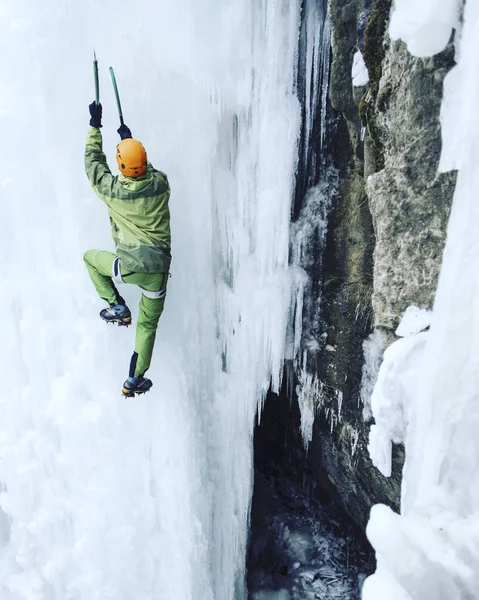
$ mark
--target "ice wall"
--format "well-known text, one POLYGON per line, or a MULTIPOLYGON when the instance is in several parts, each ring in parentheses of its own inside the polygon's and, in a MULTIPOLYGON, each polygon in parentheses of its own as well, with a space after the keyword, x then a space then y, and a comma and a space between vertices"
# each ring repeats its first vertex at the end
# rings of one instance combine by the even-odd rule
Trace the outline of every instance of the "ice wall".
MULTIPOLYGON (((280 386, 291 280, 288 268, 288 230, 300 114, 294 91, 301 3, 276 0, 191 3, 185 0, 146 1, 137 6, 118 0, 55 3, 5 0, 0 7, 3 26, 0 44, 4 59, 0 72, 0 121, 5 142, 0 150, 2 168, 0 257, 3 266, 0 284, 4 322, 0 361, 3 385, 0 400, 0 593, 1 600, 150 600, 154 598, 220 600, 244 599, 244 566, 251 485, 251 441, 257 407, 272 380, 274 390, 280 386), (81 261, 82 252, 94 247, 112 250, 106 208, 93 196, 83 172, 83 148, 93 90, 91 60, 94 47, 99 58, 104 146, 113 167, 117 121, 107 66, 115 66, 126 123, 145 145, 152 163, 168 174, 172 190, 173 264, 165 312, 162 317, 150 376, 155 385, 148 396, 125 402, 119 394, 133 346, 134 330, 107 329, 96 314, 102 308, 81 261)), ((123 292, 136 317, 138 289, 123 292)))
MULTIPOLYGON (((459 172, 429 337, 416 368, 417 386, 406 434, 406 457, 400 517, 383 506, 373 507, 368 534, 377 552, 378 570, 365 584, 363 596, 365 600, 410 598, 414 600, 471 600, 477 598, 479 586, 479 486, 478 472, 479 440, 477 433, 479 424, 478 385, 479 328, 478 321, 478 273, 479 239, 477 235, 479 179, 479 120, 477 114, 479 95, 477 39, 479 34, 479 5, 471 0, 466 0, 460 29, 456 34, 456 67, 446 76, 442 111, 443 149, 440 169, 445 170, 456 168, 459 172)), ((458 24, 460 3, 436 0, 425 3, 429 10, 407 11, 407 2, 398 3, 393 23, 406 40, 411 51, 415 53, 421 36, 422 53, 432 54, 438 50, 437 40, 441 38, 443 46, 449 36, 444 34, 445 17, 449 28, 458 24), (427 31, 427 37, 418 34, 427 31)))

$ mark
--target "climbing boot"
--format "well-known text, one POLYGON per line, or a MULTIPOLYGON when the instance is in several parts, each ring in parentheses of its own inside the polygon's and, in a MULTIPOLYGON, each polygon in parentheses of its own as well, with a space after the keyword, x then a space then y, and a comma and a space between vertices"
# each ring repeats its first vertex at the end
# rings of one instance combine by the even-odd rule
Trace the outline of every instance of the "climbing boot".
POLYGON ((147 378, 141 377, 128 377, 128 379, 124 382, 123 386, 122 391, 123 396, 128 397, 134 397, 135 394, 139 395, 149 391, 153 385, 151 380, 147 378))
POLYGON ((131 313, 129 309, 126 305, 116 304, 118 305, 110 305, 110 307, 102 310, 100 313, 100 317, 105 321, 109 323, 118 323, 119 326, 129 326, 131 323, 131 313))

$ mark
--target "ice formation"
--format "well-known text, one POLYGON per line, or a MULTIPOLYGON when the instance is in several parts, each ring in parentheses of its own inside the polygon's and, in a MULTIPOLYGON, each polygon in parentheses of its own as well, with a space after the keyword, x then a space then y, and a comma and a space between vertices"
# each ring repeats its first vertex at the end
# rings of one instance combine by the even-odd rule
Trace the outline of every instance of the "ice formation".
POLYGON ((418 365, 421 361, 428 333, 423 333, 406 337, 395 342, 386 349, 376 383, 371 398, 371 408, 375 423, 371 426, 368 449, 373 463, 386 478, 391 475, 391 461, 392 443, 404 443, 409 417, 409 411, 415 409, 414 405, 418 372, 418 365))
POLYGON ((363 351, 364 359, 362 373, 360 392, 360 399, 363 406, 363 420, 368 421, 372 418, 371 403, 371 397, 378 378, 379 372, 383 357, 384 352, 387 342, 386 336, 379 330, 375 330, 363 343, 363 351))

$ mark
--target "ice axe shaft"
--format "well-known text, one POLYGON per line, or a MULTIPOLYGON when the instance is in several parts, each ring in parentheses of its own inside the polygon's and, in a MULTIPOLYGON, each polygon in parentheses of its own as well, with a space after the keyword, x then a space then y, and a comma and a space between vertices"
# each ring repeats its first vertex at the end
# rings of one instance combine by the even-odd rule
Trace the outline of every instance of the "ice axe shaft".
POLYGON ((118 89, 115 76, 114 71, 112 67, 109 68, 110 72, 116 100, 118 111, 121 126, 125 124, 124 123, 122 112, 121 103, 120 101, 118 89))
POLYGON ((95 101, 98 106, 99 103, 99 81, 98 68, 98 64, 95 51, 94 50, 94 54, 93 69, 94 73, 95 95, 95 101))

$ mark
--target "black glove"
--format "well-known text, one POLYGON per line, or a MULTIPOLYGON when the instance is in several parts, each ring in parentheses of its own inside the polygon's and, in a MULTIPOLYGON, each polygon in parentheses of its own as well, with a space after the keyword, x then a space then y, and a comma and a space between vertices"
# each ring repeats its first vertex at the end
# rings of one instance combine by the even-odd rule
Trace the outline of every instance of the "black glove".
POLYGON ((121 140, 132 138, 132 135, 130 129, 124 124, 122 124, 117 131, 121 138, 121 140))
POLYGON ((101 103, 97 104, 94 100, 89 106, 89 109, 91 117, 90 122, 90 126, 98 128, 102 127, 101 121, 102 117, 102 107, 101 103))

